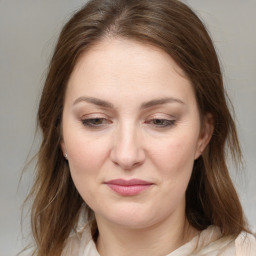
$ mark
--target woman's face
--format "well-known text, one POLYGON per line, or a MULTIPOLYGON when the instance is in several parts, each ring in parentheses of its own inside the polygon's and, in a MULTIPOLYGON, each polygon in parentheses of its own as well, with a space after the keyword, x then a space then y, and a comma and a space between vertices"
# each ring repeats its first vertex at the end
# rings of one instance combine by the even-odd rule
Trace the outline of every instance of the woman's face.
POLYGON ((173 220, 177 221, 185 216, 185 193, 191 174, 194 161, 207 144, 210 136, 206 129, 201 129, 199 113, 194 93, 191 84, 182 71, 166 53, 154 47, 134 41, 122 39, 108 39, 94 46, 81 56, 75 67, 68 83, 64 105, 63 120, 63 140, 61 145, 64 153, 68 153, 68 161, 75 186, 84 200, 95 213, 97 221, 102 221, 132 228, 144 228, 164 221, 173 220))

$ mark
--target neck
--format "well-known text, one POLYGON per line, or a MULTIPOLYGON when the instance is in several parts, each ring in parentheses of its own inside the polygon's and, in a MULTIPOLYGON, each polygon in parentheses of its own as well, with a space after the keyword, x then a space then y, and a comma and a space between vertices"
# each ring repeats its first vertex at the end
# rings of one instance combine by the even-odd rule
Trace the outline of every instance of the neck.
POLYGON ((190 226, 184 215, 183 220, 178 222, 171 221, 168 223, 165 221, 149 227, 138 229, 133 229, 104 222, 100 218, 98 222, 99 236, 97 242, 97 248, 101 256, 117 255, 121 256, 130 255, 136 256, 141 255, 167 255, 192 239, 198 232, 197 230, 190 226))

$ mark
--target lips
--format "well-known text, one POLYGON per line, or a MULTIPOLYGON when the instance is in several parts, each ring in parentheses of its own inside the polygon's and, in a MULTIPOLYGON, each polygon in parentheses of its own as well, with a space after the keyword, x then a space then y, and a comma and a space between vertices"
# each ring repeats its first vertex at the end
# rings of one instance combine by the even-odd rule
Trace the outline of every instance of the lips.
POLYGON ((125 180, 123 179, 114 179, 116 180, 111 180, 104 183, 105 184, 113 191, 123 196, 133 196, 137 195, 146 190, 150 188, 153 184, 153 183, 146 181, 138 179, 125 180))

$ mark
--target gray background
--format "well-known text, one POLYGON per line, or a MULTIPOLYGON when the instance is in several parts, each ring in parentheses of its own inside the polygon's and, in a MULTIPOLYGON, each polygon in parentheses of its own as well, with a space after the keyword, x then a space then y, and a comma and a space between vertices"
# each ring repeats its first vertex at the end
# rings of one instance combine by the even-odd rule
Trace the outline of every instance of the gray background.
MULTIPOLYGON (((37 146, 31 147, 34 138, 35 122, 35 115, 43 81, 52 50, 61 27, 74 11, 86 1, 78 0, 0 0, 0 87, 1 91, 0 98, 0 154, 1 158, 0 167, 0 256, 15 255, 25 242, 22 236, 20 225, 20 206, 29 188, 33 167, 25 175, 18 190, 18 185, 21 172, 29 152, 34 153, 37 146)), ((256 91, 256 17, 255 13, 256 7, 256 0, 183 0, 194 8, 206 23, 213 38, 222 63, 226 87, 235 107, 238 128, 246 164, 240 175, 231 167, 232 176, 237 187, 247 216, 252 229, 256 232, 256 174, 255 170, 256 162, 256 113, 255 109, 256 91)), ((24 234, 27 233, 28 222, 25 222, 24 234)))

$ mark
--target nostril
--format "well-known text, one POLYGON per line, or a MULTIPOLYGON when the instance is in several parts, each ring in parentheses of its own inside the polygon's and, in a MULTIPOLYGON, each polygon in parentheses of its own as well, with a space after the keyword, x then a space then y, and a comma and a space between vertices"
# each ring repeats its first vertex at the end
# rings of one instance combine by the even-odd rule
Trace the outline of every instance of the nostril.
POLYGON ((141 141, 134 130, 134 126, 129 125, 125 125, 116 135, 115 139, 114 137, 113 144, 111 150, 110 157, 113 163, 118 166, 125 170, 130 170, 140 165, 144 162, 145 158, 145 155, 144 148, 141 141))
POLYGON ((118 166, 125 170, 130 170, 143 164, 144 160, 145 160, 145 156, 144 152, 139 152, 137 151, 136 153, 128 155, 126 154, 121 154, 120 150, 119 152, 112 152, 111 157, 112 162, 117 166, 118 166))
POLYGON ((127 164, 121 163, 121 164, 117 162, 114 162, 115 165, 120 167, 124 170, 131 170, 141 165, 142 164, 138 162, 131 164, 127 164))

